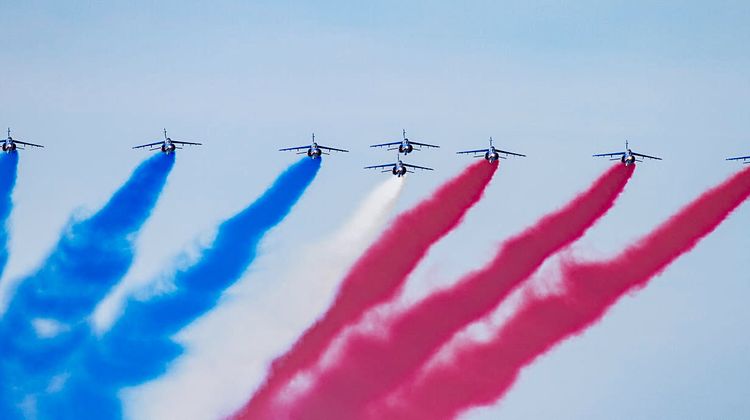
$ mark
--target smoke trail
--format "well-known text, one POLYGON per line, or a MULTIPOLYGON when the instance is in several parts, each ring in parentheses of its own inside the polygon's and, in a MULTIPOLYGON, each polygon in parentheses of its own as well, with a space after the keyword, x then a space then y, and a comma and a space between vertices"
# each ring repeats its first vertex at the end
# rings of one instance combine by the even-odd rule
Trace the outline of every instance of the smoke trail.
POLYGON ((223 305, 198 327, 200 338, 187 345, 190 351, 169 369, 171 373, 125 394, 126 417, 139 418, 173 418, 190 419, 223 418, 230 415, 244 403, 251 389, 257 386, 272 358, 287 349, 312 321, 321 315, 331 300, 336 287, 348 268, 365 250, 386 222, 402 189, 404 178, 390 177, 366 196, 357 209, 333 235, 323 239, 313 246, 306 246, 290 267, 264 274, 255 272, 252 281, 264 280, 262 276, 273 277, 273 287, 261 296, 253 296, 252 304, 245 304, 246 299, 237 299, 231 304, 223 305), (234 326, 240 326, 250 333, 228 334, 234 326))
MULTIPOLYGON (((12 207, 12 201, 11 196, 17 177, 18 155, 16 151, 0 155, 0 276, 2 275, 8 260, 8 228, 7 223, 12 207)), ((12 404, 3 388, 3 384, 0 382, 0 417, 7 418, 14 414, 14 410, 10 408, 12 404)), ((0 360, 0 377, 8 378, 4 374, 3 370, 1 366, 2 360, 0 360)))
POLYGON ((335 362, 314 378, 310 391, 293 403, 292 418, 320 419, 343 418, 355 418, 362 413, 368 403, 379 398, 414 374, 456 333, 466 326, 489 313, 518 285, 529 276, 550 256, 577 239, 612 207, 633 173, 634 167, 617 164, 600 176, 590 187, 561 209, 547 216, 520 234, 501 244, 493 260, 481 270, 469 274, 452 287, 431 295, 402 313, 375 334, 357 334, 345 342, 337 354, 335 362), (353 378, 363 378, 362 382, 352 387, 353 378))
POLYGON ((397 403, 376 414, 381 418, 396 419, 447 419, 456 417, 462 411, 472 407, 490 404, 504 395, 518 376, 522 368, 563 340, 578 334, 604 316, 609 308, 625 295, 643 287, 677 258, 690 250, 704 237, 710 233, 737 207, 750 196, 750 167, 732 177, 717 187, 706 192, 651 233, 610 260, 598 262, 584 262, 568 259, 562 265, 562 291, 550 296, 526 295, 520 308, 506 323, 489 343, 467 343, 458 349, 454 363, 439 365, 428 370, 423 377, 403 387, 395 394, 397 403))
POLYGON ((355 264, 344 279, 333 303, 324 316, 311 327, 304 334, 286 354, 274 361, 266 381, 237 416, 252 419, 277 417, 273 412, 278 392, 297 374, 305 370, 317 361, 330 342, 345 326, 355 322, 367 310, 393 297, 403 284, 408 275, 412 271, 434 243, 456 227, 466 213, 480 198, 497 167, 482 160, 477 162, 446 183, 429 198, 421 203, 417 207, 398 216, 392 225, 366 252, 355 264))
POLYGON ((25 398, 46 386, 48 373, 69 355, 70 350, 81 342, 89 330, 85 320, 96 304, 127 271, 133 260, 135 235, 150 215, 174 163, 174 155, 159 154, 152 157, 137 167, 128 180, 112 197, 102 209, 87 219, 71 221, 62 234, 58 242, 37 271, 23 280, 16 291, 0 324, 0 346, 3 350, 0 370, 5 378, 15 378, 13 382, 4 379, 2 387, 16 396, 7 399, 25 398))
POLYGON ((42 412, 52 415, 75 415, 81 407, 86 407, 87 415, 96 418, 119 417, 121 408, 117 393, 122 386, 140 383, 164 373, 168 363, 181 354, 182 347, 171 339, 172 335, 214 306, 223 291, 240 277, 255 257, 258 244, 268 231, 282 221, 299 199, 315 177, 320 167, 320 159, 313 160, 305 157, 282 173, 261 197, 244 210, 222 224, 212 245, 202 251, 200 258, 192 266, 178 270, 171 276, 173 290, 144 300, 131 299, 126 303, 122 315, 101 339, 91 338, 70 364, 69 371, 71 376, 66 382, 62 391, 53 394, 45 401, 42 412))
POLYGON ((12 204, 11 195, 16 182, 18 158, 18 155, 16 151, 8 153, 3 153, 0 157, 0 275, 1 277, 8 260, 8 236, 7 221, 10 215, 12 204))

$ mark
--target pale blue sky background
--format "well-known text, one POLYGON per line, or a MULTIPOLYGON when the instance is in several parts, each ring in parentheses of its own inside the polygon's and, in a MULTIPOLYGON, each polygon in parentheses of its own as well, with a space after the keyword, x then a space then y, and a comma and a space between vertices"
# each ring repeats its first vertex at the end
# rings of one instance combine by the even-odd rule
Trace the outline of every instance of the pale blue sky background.
MULTIPOLYGON (((695 2, 478 2, 219 2, 209 5, 190 2, 0 2, 0 126, 11 125, 17 138, 47 145, 47 149, 22 152, 12 220, 12 253, 4 284, 33 268, 50 248, 72 211, 98 208, 146 154, 129 146, 158 139, 164 126, 173 138, 203 141, 205 146, 181 152, 160 204, 140 237, 138 259, 126 281, 131 285, 157 274, 185 246, 254 198, 295 157, 275 152, 281 146, 304 144, 314 129, 320 142, 353 150, 326 160, 318 179, 294 213, 266 242, 266 266, 333 229, 381 177, 360 167, 391 160, 392 155, 366 148, 368 144, 397 138, 405 127, 413 139, 442 144, 442 149, 411 154, 407 161, 436 167, 436 172, 411 176, 398 207, 407 208, 469 161, 453 155, 456 149, 482 147, 491 134, 503 148, 528 154, 530 158, 504 161, 487 194, 462 226, 435 249, 413 279, 415 285, 448 281, 489 259, 495 244, 572 197, 609 164, 589 158, 592 153, 619 150, 627 137, 636 150, 665 157, 664 161, 641 165, 616 208, 579 245, 606 256, 640 236, 699 193, 740 168, 722 159, 734 154, 750 154, 750 28, 750 4, 743 1, 695 2), (442 279, 429 278, 440 268, 442 279)), ((471 419, 652 419, 748 418, 749 414, 750 336, 748 252, 750 248, 750 208, 746 204, 692 253, 680 260, 636 297, 624 300, 602 323, 531 367, 499 407, 472 412, 471 419)))

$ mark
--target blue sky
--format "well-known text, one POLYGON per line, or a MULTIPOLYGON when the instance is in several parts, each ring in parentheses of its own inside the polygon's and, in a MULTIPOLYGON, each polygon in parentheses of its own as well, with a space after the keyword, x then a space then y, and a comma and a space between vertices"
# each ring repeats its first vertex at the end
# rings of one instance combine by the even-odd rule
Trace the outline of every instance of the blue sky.
MULTIPOLYGON (((348 148, 353 153, 327 158, 318 178, 291 217, 266 241, 265 267, 295 253, 297 246, 333 230, 380 177, 360 167, 390 160, 391 156, 365 146, 397 137, 405 127, 413 139, 442 144, 442 149, 412 154, 407 161, 436 167, 436 172, 411 176, 398 208, 407 208, 468 162, 453 155, 456 149, 482 147, 491 134, 502 147, 529 155, 529 159, 504 161, 486 196, 461 227, 435 249, 413 277, 414 288, 449 280, 489 259, 495 244, 572 197, 608 165, 590 158, 591 153, 617 151, 627 137, 634 149, 665 157, 664 161, 641 165, 616 208, 578 245, 594 255, 609 255, 646 232, 693 197, 739 168, 722 160, 734 154, 750 154, 748 123, 750 115, 750 6, 745 2, 557 2, 372 2, 362 5, 349 2, 119 2, 0 2, 3 32, 0 42, 0 126, 11 125, 17 138, 47 145, 46 149, 21 152, 12 223, 11 256, 3 288, 39 264, 71 214, 98 208, 147 154, 129 148, 159 138, 164 126, 175 139, 204 141, 205 146, 181 152, 159 205, 139 240, 138 258, 125 284, 134 285, 161 271, 184 248, 256 197, 294 157, 275 152, 281 146, 304 144, 313 130, 321 143, 348 148)), ((556 350, 528 370, 499 407, 474 412, 467 418, 746 418, 750 410, 746 392, 750 372, 747 297, 750 293, 747 265, 750 208, 744 206, 706 240, 635 297, 626 299, 598 326, 556 350)))

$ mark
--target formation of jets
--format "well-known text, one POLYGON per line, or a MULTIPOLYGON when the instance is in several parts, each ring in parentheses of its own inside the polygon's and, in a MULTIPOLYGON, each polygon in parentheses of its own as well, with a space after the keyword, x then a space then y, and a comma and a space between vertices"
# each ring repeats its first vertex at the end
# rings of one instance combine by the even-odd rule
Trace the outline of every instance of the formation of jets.
MULTIPOLYGON (((396 151, 397 155, 395 162, 367 166, 363 169, 380 169, 384 174, 389 172, 398 177, 420 170, 433 171, 433 168, 406 163, 402 161, 401 154, 405 156, 415 151, 419 151, 423 148, 439 148, 439 145, 413 141, 407 138, 406 130, 402 130, 402 140, 369 145, 373 148, 386 148, 390 151, 396 151)), ((489 136, 489 147, 478 149, 459 151, 455 153, 471 155, 476 158, 483 158, 490 163, 512 156, 517 157, 526 157, 526 155, 497 148, 493 142, 493 138, 489 136)), ((310 144, 279 149, 279 151, 293 151, 301 155, 305 154, 312 159, 317 159, 332 152, 350 152, 344 149, 326 146, 317 143, 313 132, 310 144)), ((163 129, 164 139, 156 142, 134 146, 133 149, 139 149, 146 148, 150 151, 159 151, 166 154, 173 153, 178 149, 182 149, 186 145, 201 145, 202 143, 171 139, 167 134, 167 130, 163 129)), ((626 140, 624 151, 608 153, 594 154, 593 157, 606 157, 613 161, 619 160, 626 166, 633 165, 637 162, 642 162, 646 159, 663 160, 660 157, 634 152, 626 140)), ((2 151, 8 153, 18 150, 23 150, 27 147, 45 147, 38 144, 18 140, 12 137, 10 128, 8 128, 6 138, 2 140, 2 151)), ((750 164, 750 155, 726 158, 727 161, 741 161, 745 164, 750 164)))

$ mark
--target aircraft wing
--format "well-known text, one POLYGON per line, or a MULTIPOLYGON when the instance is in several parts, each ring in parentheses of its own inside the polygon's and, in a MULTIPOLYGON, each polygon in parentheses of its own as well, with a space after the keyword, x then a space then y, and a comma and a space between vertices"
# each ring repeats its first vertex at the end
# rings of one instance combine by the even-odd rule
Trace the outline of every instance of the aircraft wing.
POLYGON ((331 151, 345 152, 349 152, 348 150, 335 148, 330 147, 326 146, 318 145, 319 148, 331 151))
POLYGON ((737 160, 746 160, 750 159, 750 156, 743 156, 741 157, 737 157, 727 158, 726 160, 730 161, 737 160))
POLYGON ((663 159, 658 157, 646 155, 638 153, 633 152, 632 154, 639 157, 652 159, 659 160, 663 160, 663 159))
POLYGON ((290 151, 306 149, 310 149, 310 146, 308 145, 304 146, 303 146, 284 148, 278 150, 280 151, 290 151))
POLYGON ((435 169, 431 168, 425 167, 420 166, 403 163, 403 166, 413 168, 426 170, 430 170, 431 171, 435 169))
POLYGON ((13 142, 19 144, 29 146, 38 147, 43 148, 44 146, 36 144, 26 142, 15 140, 13 140, 13 142))
POLYGON ((399 145, 403 142, 400 141, 396 141, 398 142, 393 142, 378 144, 372 145, 369 147, 385 147, 390 146, 399 145))
POLYGON ((427 147, 438 148, 441 146, 429 144, 416 142, 410 140, 409 142, 414 145, 422 146, 427 147))
POLYGON ((376 165, 364 167, 364 169, 377 169, 381 168, 392 167, 396 165, 395 163, 389 163, 391 164, 386 164, 376 165))
POLYGON ((625 152, 617 152, 613 153, 597 154, 591 155, 594 157, 605 157, 620 156, 625 155, 625 152))
POLYGON ((481 153, 485 153, 489 150, 487 149, 479 149, 475 150, 471 150, 455 152, 458 154, 470 154, 481 153))
POLYGON ((160 142, 157 142, 135 146, 132 148, 135 149, 149 147, 155 146, 156 145, 160 145, 164 143, 162 141, 158 141, 160 142))
POLYGON ((502 153, 508 155, 523 157, 526 157, 526 155, 512 152, 496 149, 497 152, 502 153))
POLYGON ((177 141, 172 140, 172 143, 186 145, 202 145, 202 143, 195 142, 177 141))

